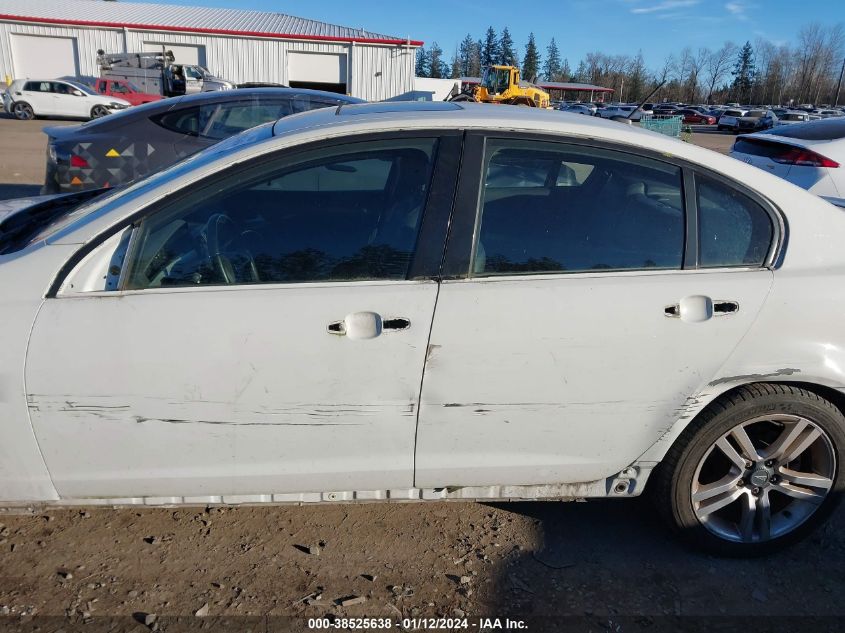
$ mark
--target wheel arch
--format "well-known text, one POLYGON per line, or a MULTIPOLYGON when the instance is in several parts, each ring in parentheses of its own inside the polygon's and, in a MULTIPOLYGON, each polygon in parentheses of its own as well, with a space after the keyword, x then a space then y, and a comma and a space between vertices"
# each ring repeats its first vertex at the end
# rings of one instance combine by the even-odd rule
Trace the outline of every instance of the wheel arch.
POLYGON ((727 384, 711 384, 694 396, 690 396, 678 410, 679 416, 663 433, 635 462, 657 466, 679 439, 684 430, 696 422, 708 407, 717 402, 729 399, 740 389, 758 384, 781 385, 801 388, 831 402, 841 413, 845 416, 845 387, 838 388, 819 380, 805 378, 801 380, 791 380, 777 374, 769 379, 763 377, 727 384))

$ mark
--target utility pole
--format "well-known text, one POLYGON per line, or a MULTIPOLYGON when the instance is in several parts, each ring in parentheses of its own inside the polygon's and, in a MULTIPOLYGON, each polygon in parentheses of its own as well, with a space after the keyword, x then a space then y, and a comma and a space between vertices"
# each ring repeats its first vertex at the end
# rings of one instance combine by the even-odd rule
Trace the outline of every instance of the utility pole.
POLYGON ((838 104, 843 77, 843 73, 845 73, 845 59, 843 59, 843 63, 838 82, 837 87, 834 107, 838 106, 838 104))

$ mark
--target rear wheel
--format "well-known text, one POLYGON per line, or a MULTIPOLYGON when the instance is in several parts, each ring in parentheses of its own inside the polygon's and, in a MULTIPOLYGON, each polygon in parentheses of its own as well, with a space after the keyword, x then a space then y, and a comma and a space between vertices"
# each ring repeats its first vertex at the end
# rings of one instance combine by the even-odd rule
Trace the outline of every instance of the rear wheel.
POLYGON ((34 111, 30 104, 23 102, 16 102, 13 107, 12 111, 15 117, 20 120, 31 120, 35 118, 34 111))
POLYGON ((92 119, 100 118, 109 114, 109 110, 103 105, 96 105, 92 108, 91 115, 92 119))
POLYGON ((710 405, 682 435, 667 455, 657 474, 654 491, 660 510, 672 527, 697 546, 728 556, 751 556, 769 553, 800 540, 821 523, 834 508, 845 485, 845 477, 839 467, 845 442, 845 417, 832 403, 806 390, 786 385, 761 383, 744 387, 710 405))

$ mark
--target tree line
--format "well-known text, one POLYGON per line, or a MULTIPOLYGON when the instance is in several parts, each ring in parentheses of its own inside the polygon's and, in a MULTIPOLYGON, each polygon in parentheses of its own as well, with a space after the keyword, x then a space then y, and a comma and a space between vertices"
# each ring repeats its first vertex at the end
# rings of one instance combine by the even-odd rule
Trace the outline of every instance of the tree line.
POLYGON ((440 78, 478 77, 485 66, 498 64, 520 66, 523 79, 590 84, 614 89, 614 99, 633 102, 642 100, 659 85, 664 84, 651 99, 700 103, 723 103, 731 101, 764 104, 833 103, 837 100, 845 51, 845 33, 841 24, 827 25, 812 23, 801 28, 794 45, 776 44, 762 38, 739 45, 729 41, 716 49, 686 47, 677 53, 669 55, 658 69, 647 68, 641 51, 634 55, 610 55, 597 51, 587 53, 573 69, 553 37, 542 53, 532 32, 520 55, 507 26, 499 34, 491 25, 481 39, 468 34, 455 49, 450 62, 437 42, 417 50, 416 76, 440 78))

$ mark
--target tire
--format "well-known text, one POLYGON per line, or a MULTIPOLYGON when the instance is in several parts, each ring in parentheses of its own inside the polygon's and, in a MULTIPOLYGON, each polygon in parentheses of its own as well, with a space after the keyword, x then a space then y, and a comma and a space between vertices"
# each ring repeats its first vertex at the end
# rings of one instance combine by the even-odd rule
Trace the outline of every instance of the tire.
POLYGON ((710 404, 682 433, 657 469, 650 491, 661 515, 688 544, 722 556, 743 557, 770 554, 803 539, 828 517, 838 504, 845 489, 845 470, 840 467, 845 455, 845 417, 836 406, 812 392, 788 384, 757 383, 742 387, 710 404), (753 462, 745 459, 748 452, 736 437, 750 440, 757 452, 753 462))
POLYGON ((19 120, 32 120, 36 117, 34 111, 31 105, 25 102, 15 102, 12 108, 13 115, 19 120))
POLYGON ((448 101, 461 102, 476 102, 476 99, 470 95, 463 93, 461 93, 452 98, 448 101))
POLYGON ((103 118, 101 117, 106 116, 111 113, 105 106, 101 105, 95 105, 91 111, 91 119, 103 118))

